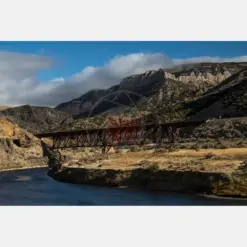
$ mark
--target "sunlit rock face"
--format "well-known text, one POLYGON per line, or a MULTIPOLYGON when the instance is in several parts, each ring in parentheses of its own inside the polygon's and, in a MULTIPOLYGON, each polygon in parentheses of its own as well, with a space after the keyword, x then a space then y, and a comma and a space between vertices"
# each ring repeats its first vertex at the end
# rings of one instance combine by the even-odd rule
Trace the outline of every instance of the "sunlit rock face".
POLYGON ((43 158, 43 152, 41 146, 40 140, 32 134, 21 128, 18 125, 4 117, 0 117, 0 169, 8 169, 22 167, 30 167, 38 165, 38 166, 46 164, 43 158))
POLYGON ((190 64, 175 66, 171 61, 170 67, 151 70, 123 78, 120 83, 116 82, 116 85, 105 90, 105 89, 92 90, 84 94, 78 98, 61 104, 56 107, 56 109, 67 112, 77 118, 86 117, 102 114, 104 112, 113 113, 117 112, 118 114, 126 108, 122 106, 130 103, 126 97, 126 93, 130 94, 132 102, 138 101, 142 97, 150 97, 165 86, 172 83, 177 87, 184 87, 184 85, 190 86, 199 90, 199 93, 204 92, 209 88, 217 85, 236 72, 246 67, 246 63, 212 63, 190 64))

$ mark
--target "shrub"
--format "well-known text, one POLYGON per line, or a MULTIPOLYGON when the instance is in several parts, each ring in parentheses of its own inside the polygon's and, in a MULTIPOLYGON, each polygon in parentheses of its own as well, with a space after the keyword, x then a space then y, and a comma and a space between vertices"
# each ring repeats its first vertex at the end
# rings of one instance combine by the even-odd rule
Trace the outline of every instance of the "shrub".
POLYGON ((204 158, 207 159, 213 159, 211 158, 215 157, 215 155, 211 153, 207 153, 209 154, 206 154, 204 158))

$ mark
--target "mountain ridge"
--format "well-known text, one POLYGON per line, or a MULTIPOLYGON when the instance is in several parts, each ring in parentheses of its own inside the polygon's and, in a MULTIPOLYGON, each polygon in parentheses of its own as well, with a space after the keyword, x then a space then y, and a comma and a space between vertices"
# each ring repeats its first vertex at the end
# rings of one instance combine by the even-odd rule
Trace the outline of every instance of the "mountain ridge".
MULTIPOLYGON (((157 92, 157 90, 164 85, 165 81, 170 80, 192 85, 198 90, 204 93, 210 88, 218 84, 239 70, 247 66, 247 63, 200 63, 191 68, 192 65, 184 65, 183 69, 171 69, 166 70, 162 69, 156 70, 151 70, 144 73, 126 77, 121 80, 119 84, 113 86, 105 90, 92 90, 82 95, 78 98, 72 100, 58 105, 55 109, 71 113, 74 118, 84 118, 100 114, 114 108, 109 102, 116 98, 116 94, 125 91, 131 92, 134 103, 142 97, 149 97, 157 92), (93 109, 94 105, 103 98, 105 99, 104 105, 93 109), (94 96, 90 99, 90 95, 94 96)), ((125 95, 121 95, 114 103, 119 104, 130 104, 124 99, 125 95)))

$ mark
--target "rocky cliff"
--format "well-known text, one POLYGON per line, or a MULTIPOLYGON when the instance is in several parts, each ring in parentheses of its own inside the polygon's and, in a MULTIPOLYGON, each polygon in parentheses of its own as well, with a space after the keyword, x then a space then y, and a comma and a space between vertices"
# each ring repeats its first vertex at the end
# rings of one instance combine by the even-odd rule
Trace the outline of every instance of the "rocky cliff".
POLYGON ((172 95, 175 91, 181 87, 183 92, 185 92, 184 88, 186 88, 186 94, 190 94, 190 99, 197 97, 211 88, 219 84, 235 73, 247 66, 247 63, 204 63, 202 64, 188 65, 168 70, 161 69, 156 71, 148 71, 144 73, 127 77, 123 79, 120 83, 106 90, 93 90, 74 100, 58 105, 56 109, 67 112, 70 112, 75 118, 94 116, 107 112, 108 114, 113 113, 120 113, 130 106, 136 105, 137 101, 144 100, 148 101, 149 97, 156 97, 157 93, 162 96, 162 89, 164 92, 164 87, 168 86, 172 84, 176 85, 175 89, 169 91, 168 94, 172 95))
POLYGON ((32 167, 46 165, 47 161, 43 157, 43 152, 42 148, 40 144, 40 140, 32 135, 32 134, 21 128, 16 124, 5 118, 0 118, 0 169, 6 169, 26 167, 32 167))
POLYGON ((247 68, 243 69, 229 77, 221 83, 212 88, 204 93, 201 97, 194 101, 193 100, 185 106, 191 109, 191 110, 189 115, 191 119, 208 118, 221 117, 242 117, 247 116, 247 68))

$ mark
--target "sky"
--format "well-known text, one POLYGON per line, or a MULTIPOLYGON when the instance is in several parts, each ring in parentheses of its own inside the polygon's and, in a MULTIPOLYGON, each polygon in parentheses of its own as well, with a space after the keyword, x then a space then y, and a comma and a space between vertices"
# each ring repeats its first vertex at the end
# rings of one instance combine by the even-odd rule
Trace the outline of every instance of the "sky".
POLYGON ((48 106, 53 107, 59 104, 73 99, 78 97, 92 89, 101 88, 107 88, 120 82, 124 77, 144 72, 148 70, 163 68, 167 68, 177 64, 192 62, 202 62, 247 61, 247 42, 138 42, 96 42, 0 42, 0 105, 5 105, 14 106, 26 104, 48 106))

